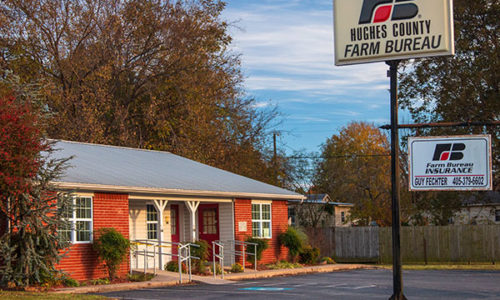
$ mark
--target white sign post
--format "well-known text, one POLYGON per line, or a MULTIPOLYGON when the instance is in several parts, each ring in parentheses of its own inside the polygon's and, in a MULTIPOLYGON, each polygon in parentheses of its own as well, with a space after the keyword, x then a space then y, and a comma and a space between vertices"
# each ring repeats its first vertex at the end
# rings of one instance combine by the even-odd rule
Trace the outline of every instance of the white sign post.
POLYGON ((453 9, 452 0, 334 0, 335 60, 335 65, 343 65, 406 59, 435 56, 454 55, 454 44, 453 9))
POLYGON ((472 135, 470 136, 438 137, 425 137, 409 138, 409 142, 408 146, 409 156, 410 191, 460 191, 483 190, 492 190, 492 185, 491 136, 487 135, 472 135))

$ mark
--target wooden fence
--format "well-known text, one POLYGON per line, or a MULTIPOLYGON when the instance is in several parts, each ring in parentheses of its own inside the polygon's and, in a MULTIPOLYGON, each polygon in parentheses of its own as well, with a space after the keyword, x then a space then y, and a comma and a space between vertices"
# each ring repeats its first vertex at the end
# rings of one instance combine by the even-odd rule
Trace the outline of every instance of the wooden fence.
MULTIPOLYGON (((450 226, 402 227, 401 232, 401 250, 403 263, 448 262, 457 262, 461 263, 474 262, 500 262, 500 225, 468 225, 466 226, 450 226)), ((311 245, 319 248, 323 256, 332 256, 341 262, 369 262, 392 263, 392 237, 391 228, 367 227, 338 228, 327 228, 305 229, 311 245)))

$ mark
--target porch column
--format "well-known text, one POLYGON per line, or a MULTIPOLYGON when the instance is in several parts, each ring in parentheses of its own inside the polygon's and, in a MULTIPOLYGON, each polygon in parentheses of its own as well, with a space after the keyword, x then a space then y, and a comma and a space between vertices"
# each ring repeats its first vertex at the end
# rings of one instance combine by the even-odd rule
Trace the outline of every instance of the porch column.
POLYGON ((158 250, 159 256, 159 265, 160 271, 164 269, 162 248, 163 250, 162 244, 164 228, 164 221, 163 214, 168 202, 168 200, 154 200, 154 205, 158 212, 158 222, 159 232, 158 236, 159 252, 158 250))
POLYGON ((188 208, 191 213, 191 223, 192 229, 191 242, 194 242, 196 239, 196 212, 198 207, 200 203, 200 201, 187 201, 186 204, 188 208))

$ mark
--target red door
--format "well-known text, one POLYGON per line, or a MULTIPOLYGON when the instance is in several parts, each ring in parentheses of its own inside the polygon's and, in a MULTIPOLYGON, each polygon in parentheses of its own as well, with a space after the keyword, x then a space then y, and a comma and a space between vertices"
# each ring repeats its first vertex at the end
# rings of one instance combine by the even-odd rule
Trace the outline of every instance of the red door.
POLYGON ((212 260, 212 241, 219 240, 219 224, 218 219, 219 215, 218 210, 218 204, 200 204, 198 210, 199 237, 200 240, 205 240, 209 245, 209 260, 212 260))
MULTIPOLYGON (((180 242, 179 225, 179 206, 177 205, 171 205, 170 210, 170 217, 171 241, 176 243, 180 242)), ((172 248, 172 254, 176 254, 178 253, 177 249, 177 245, 173 245, 172 248)), ((178 259, 175 256, 174 259, 178 259)))

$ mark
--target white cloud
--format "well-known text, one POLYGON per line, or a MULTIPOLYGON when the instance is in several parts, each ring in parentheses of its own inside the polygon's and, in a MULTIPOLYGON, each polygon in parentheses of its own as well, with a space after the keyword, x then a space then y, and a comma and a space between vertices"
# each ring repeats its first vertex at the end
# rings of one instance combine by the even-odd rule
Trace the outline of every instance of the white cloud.
POLYGON ((285 2, 280 1, 275 5, 259 5, 257 1, 241 10, 230 8, 225 17, 233 20, 240 19, 237 26, 242 27, 244 31, 234 27, 234 49, 243 53, 242 62, 249 76, 246 82, 249 90, 265 90, 269 89, 302 91, 313 90, 318 91, 322 90, 342 94, 346 89, 359 88, 365 90, 370 88, 381 89, 380 83, 387 80, 385 76, 387 68, 382 64, 371 64, 359 66, 334 67, 332 11, 328 10, 320 10, 310 9, 304 10, 290 9, 296 7, 299 1, 285 2), (274 75, 266 78, 261 75, 270 72, 274 75))

